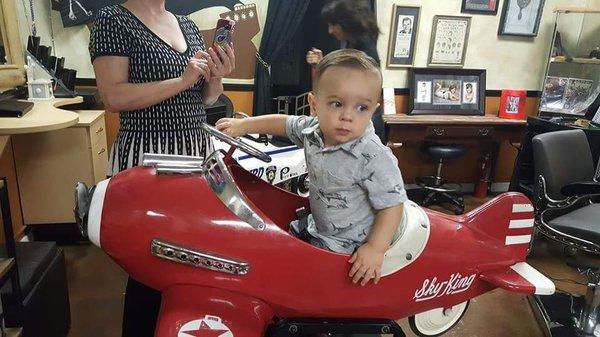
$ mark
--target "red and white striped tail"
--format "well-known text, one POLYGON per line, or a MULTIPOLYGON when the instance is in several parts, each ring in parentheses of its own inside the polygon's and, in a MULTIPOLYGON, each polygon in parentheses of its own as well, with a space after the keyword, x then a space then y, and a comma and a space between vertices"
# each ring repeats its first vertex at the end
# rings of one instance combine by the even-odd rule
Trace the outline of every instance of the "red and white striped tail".
POLYGON ((555 292, 555 284, 549 279, 527 263, 523 262, 519 262, 509 267, 505 267, 494 270, 481 273, 479 277, 485 281, 496 286, 510 291, 527 294, 550 295, 555 292))
POLYGON ((520 261, 524 261, 532 238, 534 227, 534 210, 533 206, 527 197, 520 193, 509 192, 511 193, 505 193, 493 199, 467 215, 471 219, 467 224, 472 229, 478 231, 499 241, 498 243, 505 246, 514 254, 516 259, 520 261))

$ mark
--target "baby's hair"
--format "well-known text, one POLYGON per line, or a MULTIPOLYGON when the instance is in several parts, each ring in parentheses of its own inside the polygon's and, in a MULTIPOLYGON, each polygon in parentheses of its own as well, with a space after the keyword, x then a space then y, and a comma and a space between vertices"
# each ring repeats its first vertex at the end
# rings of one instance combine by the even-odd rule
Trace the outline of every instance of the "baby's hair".
POLYGON ((455 84, 453 82, 451 85, 450 83, 449 90, 456 90, 457 88, 455 84))
POLYGON ((314 81, 317 85, 320 78, 327 69, 334 66, 344 67, 361 70, 374 72, 381 78, 381 72, 379 66, 375 60, 364 52, 354 49, 339 49, 328 54, 317 64, 314 81))
POLYGON ((466 88, 472 89, 472 84, 471 83, 467 83, 466 86, 466 88))

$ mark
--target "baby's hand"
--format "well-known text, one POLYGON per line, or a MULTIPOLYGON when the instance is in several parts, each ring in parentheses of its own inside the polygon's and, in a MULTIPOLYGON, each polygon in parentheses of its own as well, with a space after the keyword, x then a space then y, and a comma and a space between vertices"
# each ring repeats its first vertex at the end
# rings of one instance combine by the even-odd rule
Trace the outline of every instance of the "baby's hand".
POLYGON ((382 265, 385 251, 380 251, 367 242, 357 249, 348 262, 353 264, 348 275, 352 278, 352 283, 357 283, 362 277, 361 285, 366 285, 372 278, 375 285, 380 281, 382 265))
POLYGON ((217 121, 215 125, 218 130, 232 137, 239 137, 245 135, 246 133, 243 126, 243 119, 229 118, 222 118, 217 121))

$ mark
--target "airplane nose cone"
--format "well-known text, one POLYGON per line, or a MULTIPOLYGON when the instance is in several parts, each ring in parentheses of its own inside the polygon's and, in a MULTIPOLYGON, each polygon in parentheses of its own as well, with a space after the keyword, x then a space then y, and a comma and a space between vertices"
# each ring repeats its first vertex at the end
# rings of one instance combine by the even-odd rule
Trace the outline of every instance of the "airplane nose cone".
POLYGON ((88 238, 88 226, 87 224, 90 205, 91 198, 93 194, 95 187, 89 188, 82 182, 77 182, 75 188, 75 200, 74 213, 76 222, 81 234, 84 238, 88 238))

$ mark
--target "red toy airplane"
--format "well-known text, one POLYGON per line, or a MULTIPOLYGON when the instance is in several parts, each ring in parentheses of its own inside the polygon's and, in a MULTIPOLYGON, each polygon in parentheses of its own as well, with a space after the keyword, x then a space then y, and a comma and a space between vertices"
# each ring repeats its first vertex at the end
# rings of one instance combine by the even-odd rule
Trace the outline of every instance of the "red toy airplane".
POLYGON ((83 231, 134 278, 162 292, 162 303, 156 337, 222 336, 300 336, 320 332, 389 333, 404 337, 403 331, 393 320, 409 316, 411 328, 420 336, 440 335, 453 327, 463 315, 470 299, 498 287, 523 294, 552 294, 555 288, 551 281, 524 262, 533 230, 533 208, 529 200, 521 193, 504 193, 466 215, 452 216, 421 208, 412 202, 406 203, 402 235, 389 249, 384 260, 383 277, 377 285, 357 286, 348 276, 349 256, 317 248, 289 234, 288 225, 295 217, 297 209, 309 207, 308 200, 270 185, 244 170, 230 156, 236 147, 258 158, 269 160, 267 155, 206 125, 203 129, 233 146, 229 153, 216 151, 205 159, 177 156, 151 155, 145 157, 145 166, 129 169, 99 183, 93 192, 81 185, 77 187, 76 214, 83 231))

